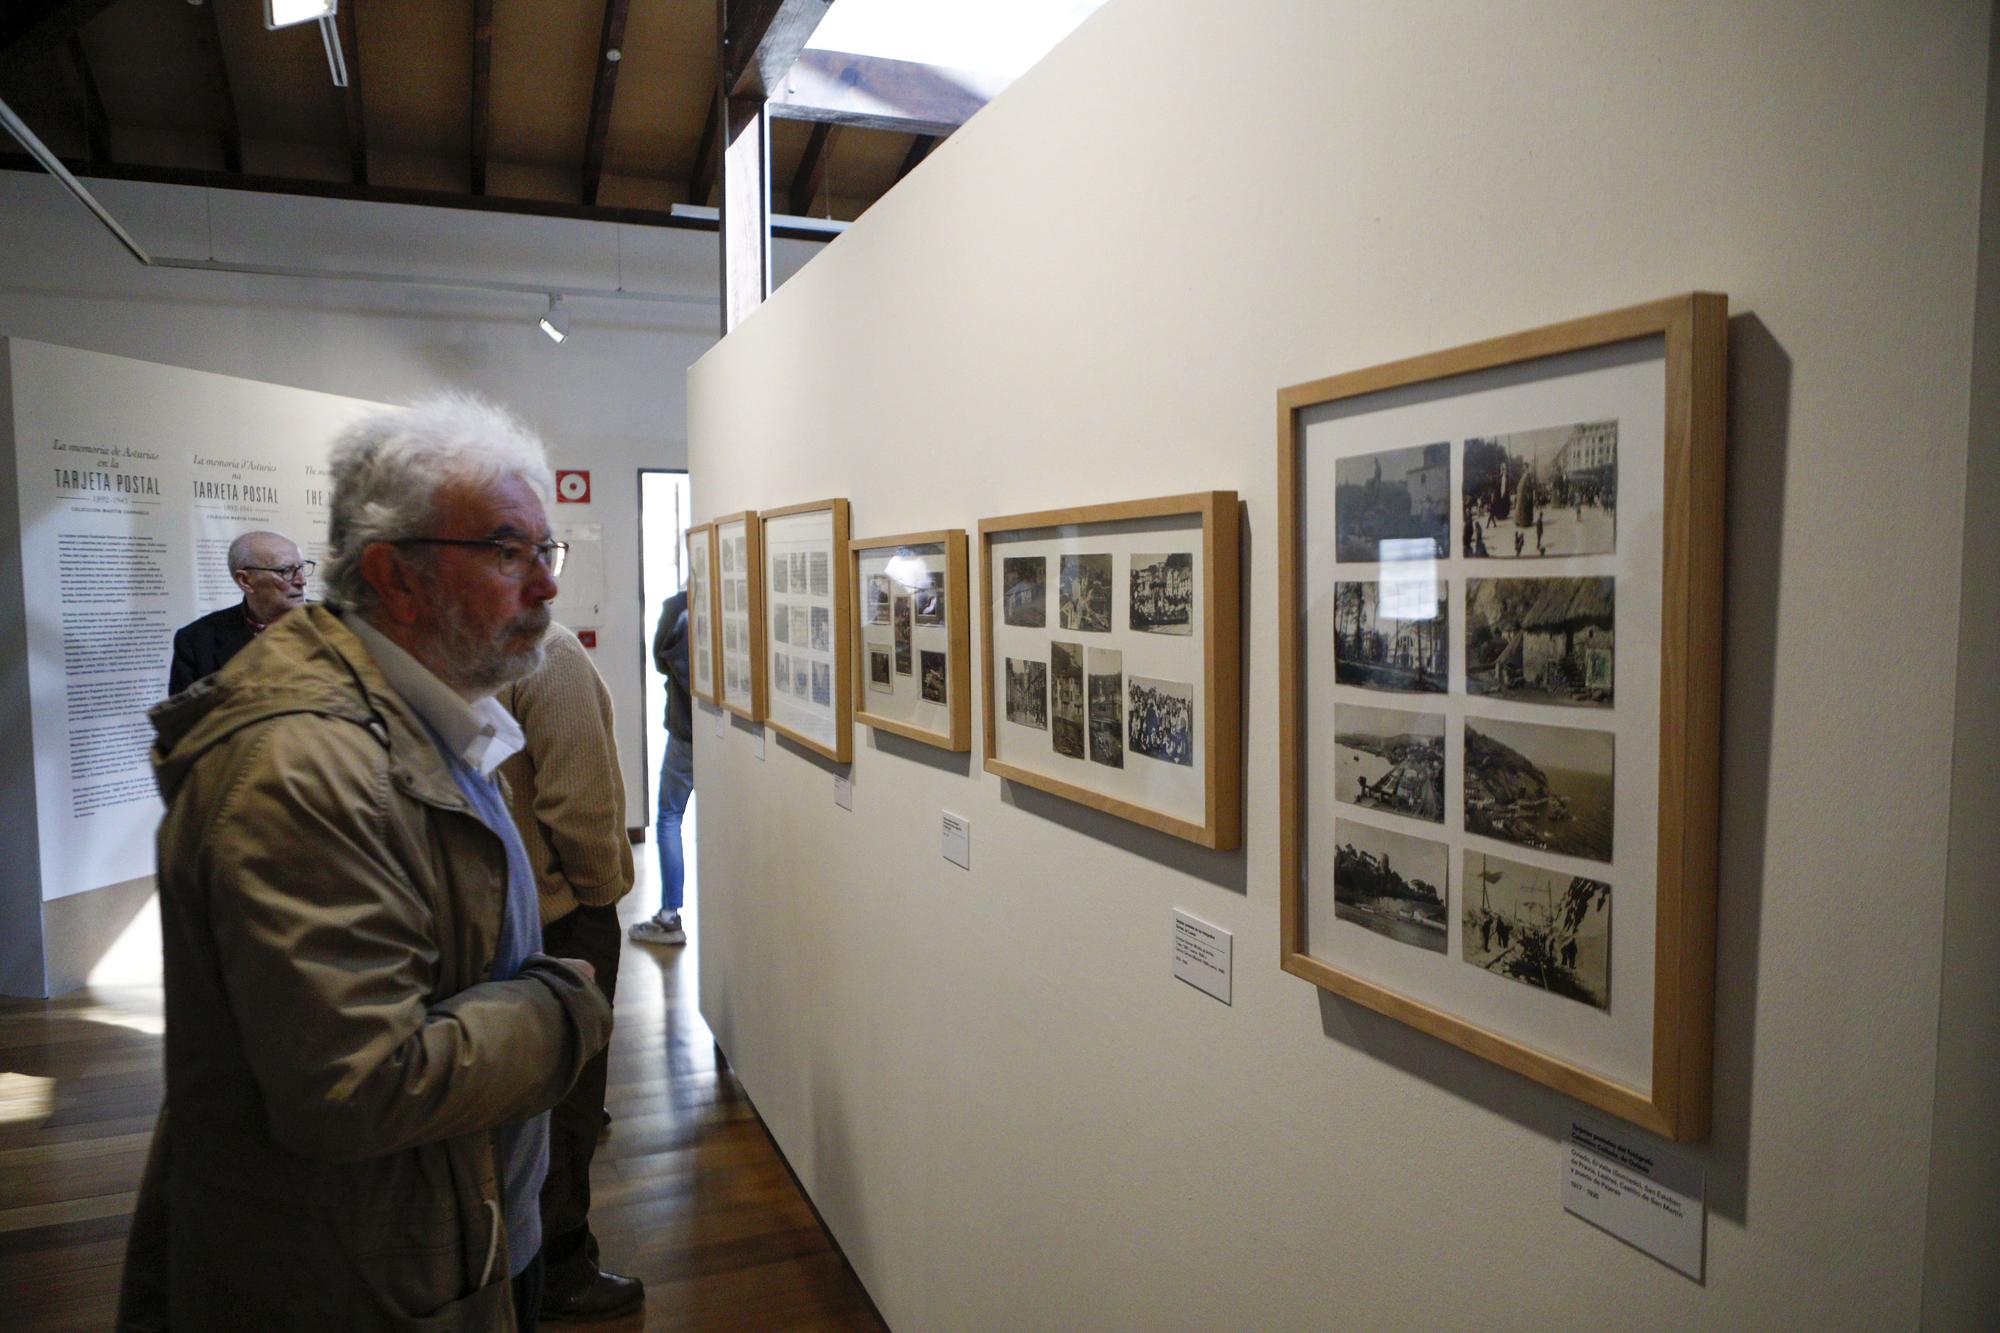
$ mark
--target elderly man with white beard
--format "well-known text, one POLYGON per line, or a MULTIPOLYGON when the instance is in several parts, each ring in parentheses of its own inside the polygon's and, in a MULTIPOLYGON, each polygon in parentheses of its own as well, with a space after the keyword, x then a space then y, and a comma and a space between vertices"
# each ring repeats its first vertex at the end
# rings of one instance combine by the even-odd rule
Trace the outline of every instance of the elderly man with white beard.
POLYGON ((565 548, 552 540, 543 507, 552 483, 540 441, 509 413, 474 399, 450 395, 357 421, 333 446, 328 604, 301 608, 270 627, 200 689, 155 708, 155 769, 167 811, 157 839, 167 1007, 166 1097, 129 1241, 120 1327, 532 1329, 540 1295, 539 1193, 548 1158, 547 1114, 609 1037, 610 1011, 587 963, 543 954, 535 876, 492 772, 523 740, 493 693, 537 666, 565 548))

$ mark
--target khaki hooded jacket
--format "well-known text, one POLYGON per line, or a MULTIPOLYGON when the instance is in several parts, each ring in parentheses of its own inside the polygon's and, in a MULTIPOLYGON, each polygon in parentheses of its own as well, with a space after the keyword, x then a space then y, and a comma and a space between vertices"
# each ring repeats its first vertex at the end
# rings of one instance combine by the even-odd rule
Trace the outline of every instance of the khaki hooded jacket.
POLYGON ((502 842, 475 816, 417 716, 387 684, 364 645, 326 608, 311 605, 283 617, 217 674, 154 709, 154 766, 167 813, 158 833, 158 872, 165 967, 167 1093, 129 1239, 120 1328, 509 1329, 514 1323, 493 1130, 554 1106, 610 1033, 610 1011, 599 990, 571 966, 537 954, 513 980, 491 981, 508 874, 502 842))

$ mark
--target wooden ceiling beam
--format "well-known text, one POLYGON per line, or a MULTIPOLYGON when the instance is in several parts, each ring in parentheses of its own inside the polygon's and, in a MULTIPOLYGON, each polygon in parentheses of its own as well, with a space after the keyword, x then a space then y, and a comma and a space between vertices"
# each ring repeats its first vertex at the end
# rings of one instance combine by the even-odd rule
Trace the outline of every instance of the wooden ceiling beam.
POLYGON ((630 0, 606 0, 593 90, 586 132, 581 175, 581 202, 588 207, 596 204, 600 187, 606 140, 622 57, 623 38, 630 0))
POLYGON ((723 85, 729 98, 771 98, 802 52, 833 0, 721 0, 723 85))
POLYGON ((83 114, 90 159, 93 165, 112 161, 107 111, 79 34, 72 32, 67 41, 68 52, 80 85, 83 114))
POLYGON ((939 141, 938 136, 918 134, 913 137, 911 146, 896 174, 895 180, 899 182, 920 164, 939 141))
POLYGON ((717 166, 716 148, 721 114, 719 100, 711 98, 711 108, 695 153, 693 164, 688 176, 688 203, 705 207, 714 188, 717 166))
POLYGON ((224 170, 232 174, 242 173, 242 144, 240 126, 221 41, 219 23, 212 2, 194 7, 193 28, 196 41, 204 53, 204 72, 209 89, 214 117, 219 123, 224 170))
MULTIPOLYGON (((349 158, 351 180, 360 187, 368 184, 367 140, 363 106, 363 61, 358 36, 358 20, 354 11, 360 0, 346 0, 335 13, 348 77, 348 86, 341 93, 344 144, 349 158)), ((208 0, 211 8, 215 0, 208 0)))
MULTIPOLYGON (((95 170, 83 161, 67 157, 62 160, 72 171, 98 179, 131 181, 332 199, 411 205, 491 213, 623 223, 669 229, 716 232, 719 224, 714 218, 686 217, 662 210, 619 206, 589 207, 546 200, 471 196, 460 192, 377 185, 363 186, 321 179, 240 174, 190 168, 152 166, 129 163, 101 164, 95 170)), ((22 152, 0 153, 0 170, 46 176, 39 161, 22 152)), ((775 224, 771 227, 774 236, 825 243, 830 237, 825 229, 775 224)))
POLYGON ((994 80, 963 71, 891 59, 815 50, 803 53, 769 98, 770 115, 779 119, 808 120, 937 136, 950 133, 983 107, 998 90, 994 80))
POLYGON ((839 130, 838 126, 822 122, 813 124, 808 141, 788 191, 789 210, 793 215, 807 216, 824 180, 826 167, 833 141, 839 130))
POLYGON ((117 0, 11 0, 0 8, 0 75, 9 72, 20 63, 49 50, 58 49, 100 13, 111 6, 117 0))
POLYGON ((493 23, 493 0, 474 0, 472 83, 470 97, 470 191, 473 196, 484 196, 486 192, 487 158, 490 127, 490 105, 493 23))

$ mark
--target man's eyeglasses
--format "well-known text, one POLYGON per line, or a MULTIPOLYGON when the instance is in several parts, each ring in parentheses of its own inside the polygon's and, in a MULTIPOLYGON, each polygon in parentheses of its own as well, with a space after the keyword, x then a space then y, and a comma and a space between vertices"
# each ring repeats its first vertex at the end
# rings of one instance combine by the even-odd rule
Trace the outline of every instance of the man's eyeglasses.
POLYGON ((272 573, 279 576, 282 582, 290 582, 311 576, 316 567, 316 561, 304 560, 297 563, 275 567, 253 566, 241 566, 240 570, 272 573))
POLYGON ((551 540, 537 544, 520 540, 496 537, 479 539, 415 538, 398 539, 390 544, 397 546, 420 545, 437 545, 471 547, 488 547, 494 550, 498 567, 503 575, 513 578, 526 578, 536 562, 544 566, 552 577, 559 577, 570 549, 567 543, 551 540))

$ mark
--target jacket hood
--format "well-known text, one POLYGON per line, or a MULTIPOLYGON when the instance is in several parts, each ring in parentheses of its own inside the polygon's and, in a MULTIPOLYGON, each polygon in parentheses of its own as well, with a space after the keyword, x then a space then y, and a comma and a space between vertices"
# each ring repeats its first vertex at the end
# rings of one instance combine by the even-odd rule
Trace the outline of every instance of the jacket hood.
POLYGON ((308 713, 350 721, 371 730, 388 747, 392 720, 406 711, 387 685, 364 645, 329 608, 318 604, 301 607, 280 618, 218 672, 149 710, 156 735, 151 757, 162 800, 169 804, 195 761, 245 727, 285 714, 308 713))

